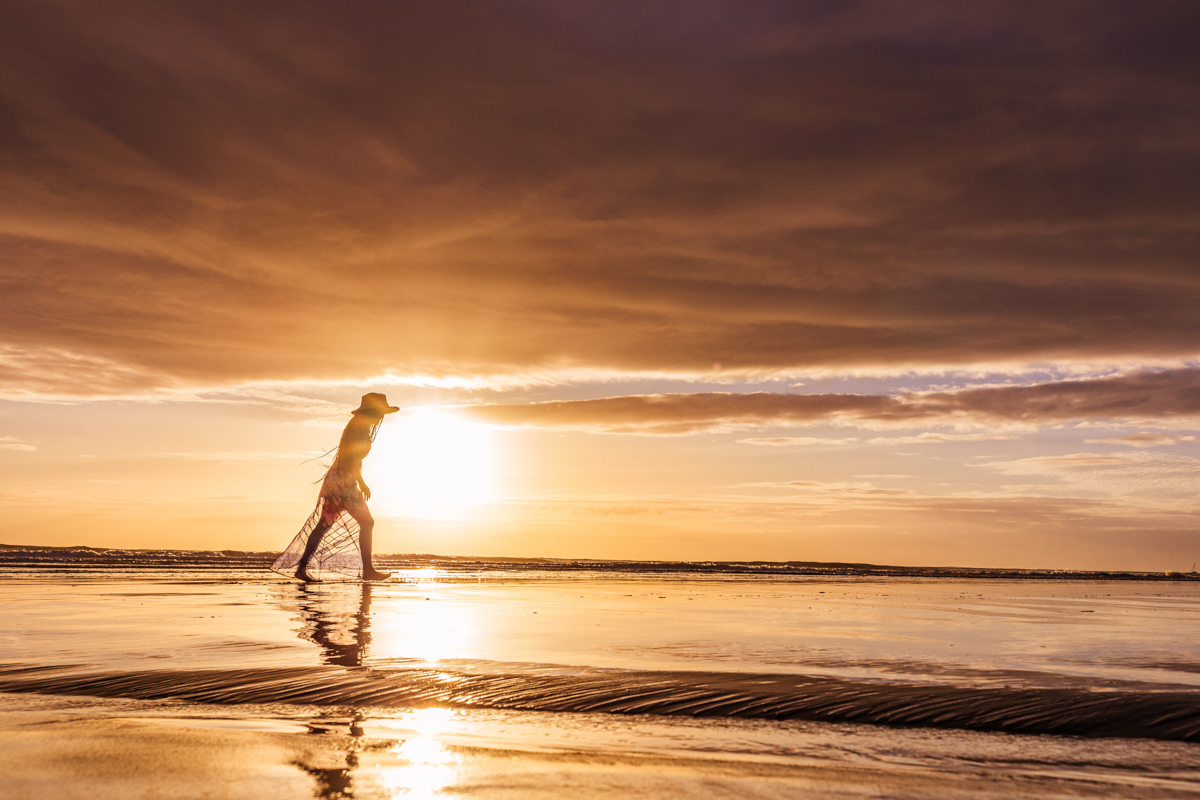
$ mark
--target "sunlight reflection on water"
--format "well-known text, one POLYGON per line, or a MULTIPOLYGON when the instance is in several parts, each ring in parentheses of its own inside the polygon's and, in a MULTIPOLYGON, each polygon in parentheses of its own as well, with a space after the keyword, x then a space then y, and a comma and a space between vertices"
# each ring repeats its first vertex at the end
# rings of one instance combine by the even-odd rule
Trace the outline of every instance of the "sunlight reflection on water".
POLYGON ((455 782, 461 759, 436 738, 431 738, 445 733, 456 724, 461 713, 445 708, 412 709, 398 717, 372 720, 374 735, 378 736, 388 731, 403 733, 413 732, 418 736, 400 740, 387 749, 387 754, 395 759, 379 763, 374 777, 387 796, 412 800, 431 798, 455 782))
POLYGON ((385 769, 380 777, 381 785, 395 797, 402 797, 408 800, 423 800, 434 797, 442 790, 454 782, 456 775, 456 756, 448 751, 440 742, 430 739, 411 739, 398 743, 390 751, 409 763, 385 769))
POLYGON ((379 719, 373 720, 373 724, 379 727, 399 731, 412 731, 424 736, 431 736, 446 732, 462 713, 450 708, 423 708, 410 711, 397 718, 379 719))
POLYGON ((427 602, 414 606, 408 606, 385 618, 377 618, 374 626, 372 655, 378 659, 418 659, 430 662, 467 657, 475 653, 477 621, 472 607, 444 602, 427 602))
POLYGON ((436 568, 432 567, 402 570, 394 570, 392 573, 394 581, 401 583, 424 583, 437 582, 442 576, 442 572, 436 568))

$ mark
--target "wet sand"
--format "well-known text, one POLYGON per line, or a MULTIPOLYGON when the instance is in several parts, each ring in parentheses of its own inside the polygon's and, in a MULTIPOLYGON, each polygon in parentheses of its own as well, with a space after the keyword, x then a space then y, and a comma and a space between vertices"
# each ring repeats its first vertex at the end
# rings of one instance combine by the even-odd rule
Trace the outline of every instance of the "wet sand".
POLYGON ((6 776, 2 796, 17 798, 241 797, 270 798, 500 798, 631 797, 654 798, 912 797, 1092 797, 1173 798, 1199 795, 1200 758, 1192 745, 1124 739, 1118 759, 1105 740, 1051 743, 1003 734, 937 735, 864 726, 662 720, 651 716, 613 719, 607 716, 425 710, 364 714, 334 708, 318 714, 279 706, 219 708, 182 704, 155 707, 134 701, 64 700, 28 695, 6 697, 0 720, 0 770, 6 776))
POLYGON ((260 573, 82 574, 72 576, 0 575, 0 594, 5 606, 4 661, 10 664, 86 664, 97 669, 291 667, 315 665, 425 667, 551 671, 557 666, 611 669, 727 671, 794 674, 876 681, 915 680, 945 684, 1096 688, 1122 684, 1200 687, 1200 640, 1183 634, 1200 624, 1200 584, 853 578, 834 581, 735 576, 726 578, 546 573, 453 575, 414 569, 385 584, 333 583, 306 586, 260 573))
POLYGON ((1191 635, 1200 606, 1194 583, 973 581, 963 579, 640 574, 411 570, 390 583, 299 586, 254 571, 170 570, 1 574, 0 763, 2 797, 545 797, 992 797, 1180 797, 1200 794, 1200 646, 1191 635))

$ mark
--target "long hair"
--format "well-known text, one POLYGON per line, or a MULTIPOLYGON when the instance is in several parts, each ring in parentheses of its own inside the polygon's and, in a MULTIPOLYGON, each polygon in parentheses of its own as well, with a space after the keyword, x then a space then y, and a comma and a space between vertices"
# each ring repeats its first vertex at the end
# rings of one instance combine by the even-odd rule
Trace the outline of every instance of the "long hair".
MULTIPOLYGON (((348 423, 341 436, 338 447, 333 451, 335 464, 343 448, 353 443, 358 437, 352 434, 358 433, 354 429, 354 423, 357 419, 357 416, 348 423)), ((373 421, 367 430, 366 435, 368 446, 374 442, 383 419, 382 415, 373 421)))
MULTIPOLYGON (((312 460, 317 460, 321 465, 326 467, 326 475, 337 462, 342 448, 353 440, 346 435, 351 431, 352 418, 344 430, 338 445, 312 460), (326 465, 321 459, 332 456, 332 460, 326 465)), ((367 438, 369 443, 373 443, 378 433, 383 417, 378 417, 368 429, 367 438)), ((314 483, 323 482, 323 478, 314 483)))

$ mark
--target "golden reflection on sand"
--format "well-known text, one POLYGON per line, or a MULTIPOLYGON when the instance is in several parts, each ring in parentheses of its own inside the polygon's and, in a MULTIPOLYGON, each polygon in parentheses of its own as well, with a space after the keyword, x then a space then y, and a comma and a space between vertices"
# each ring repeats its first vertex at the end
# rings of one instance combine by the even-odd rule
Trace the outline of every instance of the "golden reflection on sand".
POLYGON ((379 778, 381 785, 396 797, 408 800, 426 800, 435 797, 440 791, 454 783, 457 773, 456 765, 457 757, 446 749, 441 742, 431 739, 411 739, 400 742, 391 749, 405 764, 382 768, 379 778))
POLYGON ((373 723, 385 728, 412 731, 425 736, 432 736, 446 732, 460 714, 453 709, 445 708, 425 708, 412 710, 397 718, 385 720, 373 720, 373 723))
POLYGON ((411 709, 392 717, 373 717, 366 719, 358 711, 348 719, 344 717, 315 721, 309 724, 309 733, 333 737, 340 755, 333 763, 293 762, 314 781, 315 797, 321 800, 342 800, 353 797, 392 798, 410 800, 430 800, 461 779, 461 771, 473 768, 470 761, 444 744, 437 738, 462 726, 461 712, 443 708, 411 709))

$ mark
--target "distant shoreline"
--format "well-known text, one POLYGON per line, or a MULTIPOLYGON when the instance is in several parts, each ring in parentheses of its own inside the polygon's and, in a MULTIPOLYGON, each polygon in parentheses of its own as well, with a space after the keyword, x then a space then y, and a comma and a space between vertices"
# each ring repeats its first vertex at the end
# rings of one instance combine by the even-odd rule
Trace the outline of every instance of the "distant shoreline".
MULTIPOLYGON (((651 561, 463 556, 424 554, 390 554, 376 557, 388 569, 399 570, 432 568, 451 573, 488 571, 517 573, 531 571, 554 572, 669 573, 699 577, 706 575, 760 575, 806 577, 890 577, 997 580, 1017 580, 1200 581, 1200 574, 1193 572, 1161 572, 905 566, 842 562, 784 561, 651 561)), ((142 569, 183 568, 187 569, 242 570, 267 569, 278 554, 273 551, 130 549, 85 546, 43 546, 0 543, 0 567, 29 567, 95 569, 111 568, 142 569)))

